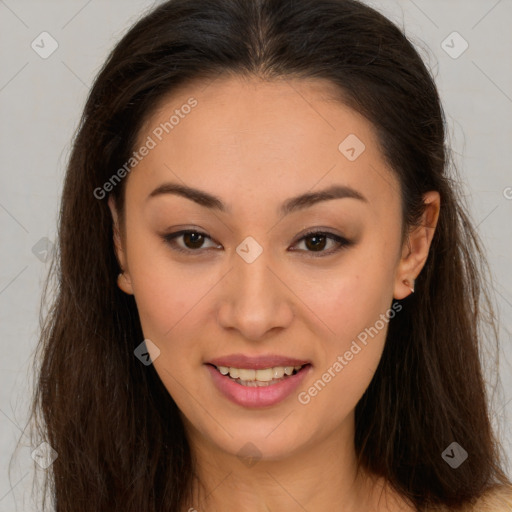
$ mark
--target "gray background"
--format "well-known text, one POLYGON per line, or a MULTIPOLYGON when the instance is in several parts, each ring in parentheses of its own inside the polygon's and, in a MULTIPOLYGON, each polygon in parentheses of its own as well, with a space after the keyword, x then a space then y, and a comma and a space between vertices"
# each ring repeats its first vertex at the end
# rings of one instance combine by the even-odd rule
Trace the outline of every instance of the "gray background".
MULTIPOLYGON (((37 339, 42 283, 49 266, 47 250, 55 239, 58 208, 63 177, 72 139, 90 85, 111 48, 144 11, 159 2, 139 0, 68 0, 56 1, 0 0, 0 46, 3 51, 0 72, 0 234, 0 321, 2 352, 0 367, 0 511, 37 511, 31 499, 31 483, 35 472, 42 473, 30 457, 35 448, 22 433, 28 419, 27 408, 32 386, 31 361, 37 339), (31 47, 32 41, 42 46, 40 34, 47 31, 58 43, 58 49, 45 60, 31 47), (16 442, 22 435, 22 441, 9 478, 9 464, 16 442)), ((510 169, 512 134, 512 74, 510 57, 512 50, 512 0, 388 0, 369 3, 403 27, 433 71, 444 103, 451 140, 475 223, 487 249, 500 317, 502 391, 493 396, 493 416, 508 455, 512 459, 512 274, 510 270, 512 247, 512 173, 510 169)), ((44 52, 50 48, 50 39, 45 39, 44 52)))

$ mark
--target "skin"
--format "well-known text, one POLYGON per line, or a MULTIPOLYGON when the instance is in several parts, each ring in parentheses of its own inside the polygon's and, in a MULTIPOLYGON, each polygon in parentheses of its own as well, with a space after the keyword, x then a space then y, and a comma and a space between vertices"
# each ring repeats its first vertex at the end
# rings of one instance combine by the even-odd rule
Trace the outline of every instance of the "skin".
POLYGON ((402 246, 399 183, 381 154, 373 127, 365 118, 331 97, 334 91, 325 81, 293 80, 266 82, 253 78, 226 77, 207 85, 197 82, 172 93, 145 124, 139 135, 140 144, 192 95, 199 103, 136 167, 126 179, 125 221, 121 226, 113 201, 109 201, 115 229, 114 242, 122 270, 119 287, 135 297, 144 334, 161 350, 153 365, 180 410, 204 489, 196 485, 197 497, 187 508, 210 512, 253 511, 389 511, 413 510, 381 480, 355 471, 354 408, 372 379, 383 350, 387 325, 307 404, 300 404, 296 392, 278 404, 264 409, 248 409, 230 402, 214 387, 204 362, 231 353, 285 355, 311 361, 313 369, 297 392, 307 390, 349 348, 353 340, 391 307, 392 299, 403 299, 411 293, 410 284, 424 267, 439 214, 440 200, 438 192, 425 193, 425 215, 402 246), (324 201, 282 217, 277 208, 288 198, 334 184, 351 186, 368 200, 346 198, 324 201), (178 195, 164 194, 147 200, 148 195, 165 181, 184 184, 218 196, 231 210, 227 212, 214 211, 178 195), (317 245, 302 237, 306 229, 318 227, 353 240, 354 244, 322 257, 339 244, 331 239, 317 245), (174 250, 161 236, 184 228, 209 234, 202 244, 181 236, 175 244, 201 254, 183 254, 174 250), (337 147, 350 134, 355 134, 367 147, 355 161, 349 161, 337 147), (250 235, 264 250, 250 265, 237 254, 236 247, 250 235), (249 468, 237 454, 248 441, 259 449, 260 459, 249 468))

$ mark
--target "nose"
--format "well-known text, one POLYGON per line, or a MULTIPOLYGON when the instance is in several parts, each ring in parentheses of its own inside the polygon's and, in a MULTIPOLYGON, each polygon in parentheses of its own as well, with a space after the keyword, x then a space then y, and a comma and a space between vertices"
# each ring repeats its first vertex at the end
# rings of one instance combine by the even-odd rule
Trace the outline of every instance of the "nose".
POLYGON ((272 262, 268 256, 268 252, 264 250, 255 260, 249 263, 236 253, 233 256, 233 267, 224 281, 218 307, 217 319, 222 328, 238 331, 240 336, 248 340, 255 341, 266 339, 269 333, 284 329, 290 325, 293 317, 293 294, 286 285, 286 278, 272 262))

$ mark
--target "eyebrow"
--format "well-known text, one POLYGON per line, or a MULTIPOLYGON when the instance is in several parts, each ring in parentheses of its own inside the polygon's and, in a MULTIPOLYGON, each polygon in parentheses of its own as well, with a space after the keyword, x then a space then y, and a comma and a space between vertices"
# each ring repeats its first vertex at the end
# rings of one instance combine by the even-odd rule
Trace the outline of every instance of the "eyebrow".
MULTIPOLYGON (((345 198, 353 198, 368 203, 368 200, 358 191, 348 186, 340 185, 333 185, 325 189, 315 192, 311 192, 305 193, 287 200, 280 206, 279 210, 283 216, 294 212, 305 209, 323 201, 345 198)), ((187 186, 175 183, 164 183, 152 191, 146 200, 167 194, 177 195, 191 200, 204 207, 222 212, 229 212, 232 210, 224 204, 220 198, 204 191, 187 186)))

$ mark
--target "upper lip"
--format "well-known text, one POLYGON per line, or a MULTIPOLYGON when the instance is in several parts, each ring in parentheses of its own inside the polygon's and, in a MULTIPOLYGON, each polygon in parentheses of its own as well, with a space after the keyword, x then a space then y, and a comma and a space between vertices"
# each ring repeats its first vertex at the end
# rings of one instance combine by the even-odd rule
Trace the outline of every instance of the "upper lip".
POLYGON ((231 367, 241 369, 263 369, 281 366, 285 367, 290 366, 300 366, 311 363, 306 360, 271 354, 267 355, 249 356, 242 354, 232 354, 207 361, 207 364, 211 364, 216 366, 231 367))

